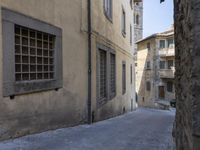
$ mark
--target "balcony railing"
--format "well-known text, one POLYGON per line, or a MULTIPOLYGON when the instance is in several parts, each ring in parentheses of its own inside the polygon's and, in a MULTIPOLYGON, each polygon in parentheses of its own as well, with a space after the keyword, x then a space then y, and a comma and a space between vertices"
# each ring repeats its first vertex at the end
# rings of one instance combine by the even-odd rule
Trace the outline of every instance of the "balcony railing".
POLYGON ((159 72, 160 78, 164 78, 173 79, 175 76, 175 69, 160 69, 159 72))
POLYGON ((171 47, 171 48, 160 49, 159 52, 159 56, 164 57, 166 57, 175 56, 175 52, 174 48, 171 47))

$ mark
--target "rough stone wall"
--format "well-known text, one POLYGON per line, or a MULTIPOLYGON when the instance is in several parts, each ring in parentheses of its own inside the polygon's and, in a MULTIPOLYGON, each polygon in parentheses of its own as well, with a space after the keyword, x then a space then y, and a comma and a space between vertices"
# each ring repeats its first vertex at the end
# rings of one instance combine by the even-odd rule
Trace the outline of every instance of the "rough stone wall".
POLYGON ((199 64, 200 50, 199 52, 200 44, 199 39, 200 33, 200 29, 199 25, 200 21, 200 0, 174 0, 175 8, 175 29, 176 51, 176 89, 177 111, 176 120, 175 131, 177 150, 199 150, 200 148, 200 98, 200 69, 199 64))

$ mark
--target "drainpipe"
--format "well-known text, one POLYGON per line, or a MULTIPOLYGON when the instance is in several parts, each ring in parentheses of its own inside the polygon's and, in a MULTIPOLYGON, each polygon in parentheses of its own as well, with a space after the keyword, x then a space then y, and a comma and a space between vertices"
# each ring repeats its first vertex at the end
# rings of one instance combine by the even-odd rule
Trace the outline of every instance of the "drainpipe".
POLYGON ((88 0, 88 4, 87 6, 88 12, 87 10, 88 15, 87 13, 88 17, 88 124, 91 124, 92 122, 92 112, 91 107, 92 109, 91 104, 92 106, 91 101, 91 92, 92 94, 91 87, 91 73, 92 75, 91 66, 91 47, 92 49, 91 42, 91 36, 92 32, 91 21, 91 0, 88 0))

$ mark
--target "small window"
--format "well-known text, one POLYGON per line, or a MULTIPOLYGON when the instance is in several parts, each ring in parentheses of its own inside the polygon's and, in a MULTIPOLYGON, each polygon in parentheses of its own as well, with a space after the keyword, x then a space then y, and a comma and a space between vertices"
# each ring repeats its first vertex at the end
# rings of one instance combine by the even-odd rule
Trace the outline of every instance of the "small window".
POLYGON ((147 70, 151 69, 151 62, 149 61, 147 61, 146 65, 146 69, 149 69, 147 70))
POLYGON ((160 69, 165 69, 165 61, 160 61, 160 69))
POLYGON ((132 30, 132 25, 130 25, 130 44, 131 46, 133 42, 132 39, 133 41, 132 36, 133 36, 132 33, 133 35, 132 30))
POLYGON ((125 62, 123 62, 122 67, 122 94, 125 94, 126 92, 126 66, 125 62))
POLYGON ((160 49, 161 49, 165 48, 165 40, 160 40, 160 49))
POLYGON ((173 92, 173 82, 169 81, 167 83, 167 91, 169 92, 173 92))
POLYGON ((112 0, 104 0, 104 9, 106 17, 110 20, 112 20, 112 0))
POLYGON ((167 40, 168 46, 168 48, 173 48, 174 46, 174 40, 173 39, 169 39, 167 40))
POLYGON ((113 98, 116 94, 116 61, 115 54, 111 53, 110 54, 110 98, 113 98))
POLYGON ((137 13, 135 16, 135 24, 138 25, 139 25, 139 15, 137 13))
POLYGON ((147 44, 147 50, 150 50, 151 49, 151 45, 149 41, 147 44))
POLYGON ((151 91, 151 85, 150 81, 147 81, 146 84, 146 89, 147 91, 151 91))
POLYGON ((172 69, 172 68, 174 65, 174 61, 172 60, 168 60, 168 69, 172 69))
POLYGON ((122 7, 122 15, 121 24, 121 28, 123 36, 127 35, 126 34, 126 14, 124 9, 122 7))

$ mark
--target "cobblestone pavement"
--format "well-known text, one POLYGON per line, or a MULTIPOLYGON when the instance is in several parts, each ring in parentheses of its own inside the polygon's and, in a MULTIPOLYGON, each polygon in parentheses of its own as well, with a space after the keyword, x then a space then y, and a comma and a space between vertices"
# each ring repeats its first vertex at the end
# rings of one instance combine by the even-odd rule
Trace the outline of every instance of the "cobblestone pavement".
POLYGON ((115 118, 100 122, 90 125, 83 125, 75 127, 63 129, 59 129, 54 131, 50 131, 39 134, 31 135, 16 139, 2 142, 0 142, 0 150, 172 150, 172 146, 173 147, 171 134, 175 113, 175 111, 167 111, 148 109, 140 108, 133 112, 115 118))

